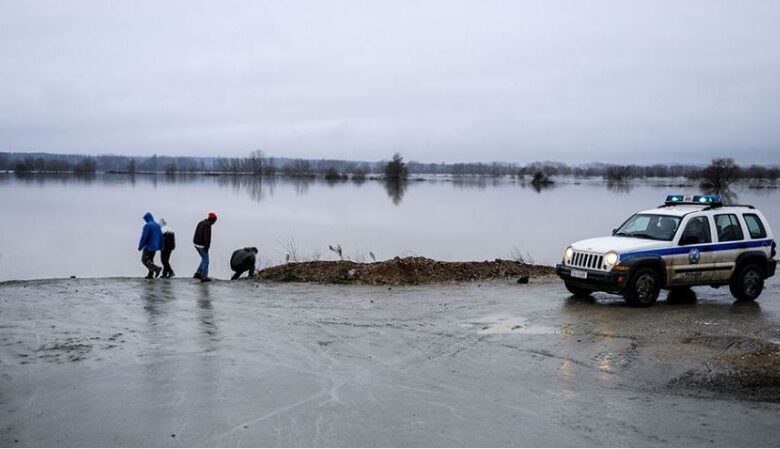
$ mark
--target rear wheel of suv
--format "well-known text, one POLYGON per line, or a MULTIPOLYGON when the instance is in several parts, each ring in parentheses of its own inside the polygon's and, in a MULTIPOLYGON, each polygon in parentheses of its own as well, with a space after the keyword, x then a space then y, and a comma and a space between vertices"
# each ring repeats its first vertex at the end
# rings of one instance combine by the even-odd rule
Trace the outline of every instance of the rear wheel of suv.
POLYGON ((624 293, 624 298, 630 305, 640 307, 646 307, 655 304, 660 293, 661 281, 657 271, 648 267, 648 268, 639 268, 629 282, 624 293))
POLYGON ((588 289, 576 286, 568 282, 565 282, 566 289, 576 297, 580 298, 585 297, 593 293, 593 290, 588 289))
POLYGON ((748 264, 738 268, 729 285, 731 293, 737 300, 755 300, 762 292, 764 284, 764 275, 762 270, 757 264, 748 264))

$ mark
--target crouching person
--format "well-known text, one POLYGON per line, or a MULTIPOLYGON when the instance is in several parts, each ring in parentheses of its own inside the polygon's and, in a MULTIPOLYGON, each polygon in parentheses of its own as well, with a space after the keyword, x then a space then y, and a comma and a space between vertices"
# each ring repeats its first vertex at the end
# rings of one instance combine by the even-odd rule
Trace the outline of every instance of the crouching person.
POLYGON ((250 277, 254 275, 256 263, 256 257, 258 253, 258 249, 254 247, 247 247, 234 251, 231 257, 230 264, 231 268, 235 273, 230 280, 237 280, 243 273, 248 271, 250 277))

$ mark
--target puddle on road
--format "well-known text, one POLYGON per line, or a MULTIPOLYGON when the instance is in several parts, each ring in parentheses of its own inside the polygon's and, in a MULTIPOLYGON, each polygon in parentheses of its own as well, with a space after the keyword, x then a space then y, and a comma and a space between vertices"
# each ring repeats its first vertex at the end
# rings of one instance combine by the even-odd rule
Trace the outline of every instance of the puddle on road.
POLYGON ((551 326, 547 326, 533 323, 525 317, 517 316, 506 314, 498 314, 488 316, 463 324, 462 326, 475 329, 479 335, 507 334, 510 333, 514 334, 537 335, 560 334, 559 330, 551 326))

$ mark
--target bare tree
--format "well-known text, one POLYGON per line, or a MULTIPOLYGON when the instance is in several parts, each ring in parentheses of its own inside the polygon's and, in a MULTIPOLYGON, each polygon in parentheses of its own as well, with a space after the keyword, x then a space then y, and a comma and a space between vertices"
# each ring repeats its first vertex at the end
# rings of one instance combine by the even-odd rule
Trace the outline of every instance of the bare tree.
POLYGON ((702 185, 715 193, 722 193, 728 190, 730 185, 740 177, 740 168, 735 162, 733 158, 715 158, 709 166, 702 170, 699 176, 702 181, 702 185))
POLYGON ((263 176, 263 164, 264 154, 259 148, 250 154, 246 161, 246 167, 248 172, 255 176, 263 176))
POLYGON ((605 172, 603 176, 605 180, 612 181, 625 181, 635 177, 634 168, 630 166, 624 166, 614 165, 606 168, 605 172))
POLYGON ((400 153, 395 153, 391 161, 386 164, 384 171, 385 176, 387 180, 394 181, 406 181, 408 177, 408 170, 406 166, 400 153))
POLYGON ((91 175, 95 174, 96 170, 96 162, 94 158, 90 157, 86 157, 74 165, 73 169, 75 174, 82 175, 91 175))

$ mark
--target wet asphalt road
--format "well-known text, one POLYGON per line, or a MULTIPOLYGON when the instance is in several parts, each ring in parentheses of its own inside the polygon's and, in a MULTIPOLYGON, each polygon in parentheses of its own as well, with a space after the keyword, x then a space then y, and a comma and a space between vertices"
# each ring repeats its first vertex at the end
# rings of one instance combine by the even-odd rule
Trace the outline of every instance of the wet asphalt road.
POLYGON ((592 301, 571 299, 558 281, 519 285, 506 282, 416 287, 354 287, 216 282, 202 285, 187 279, 163 280, 107 279, 15 282, 0 284, 0 446, 511 446, 777 446, 780 442, 780 402, 760 392, 700 387, 684 379, 728 369, 729 360, 751 352, 775 350, 780 341, 780 284, 772 282, 758 304, 734 304, 727 290, 700 289, 697 304, 673 305, 662 302, 650 309, 633 309, 604 294, 592 301))

